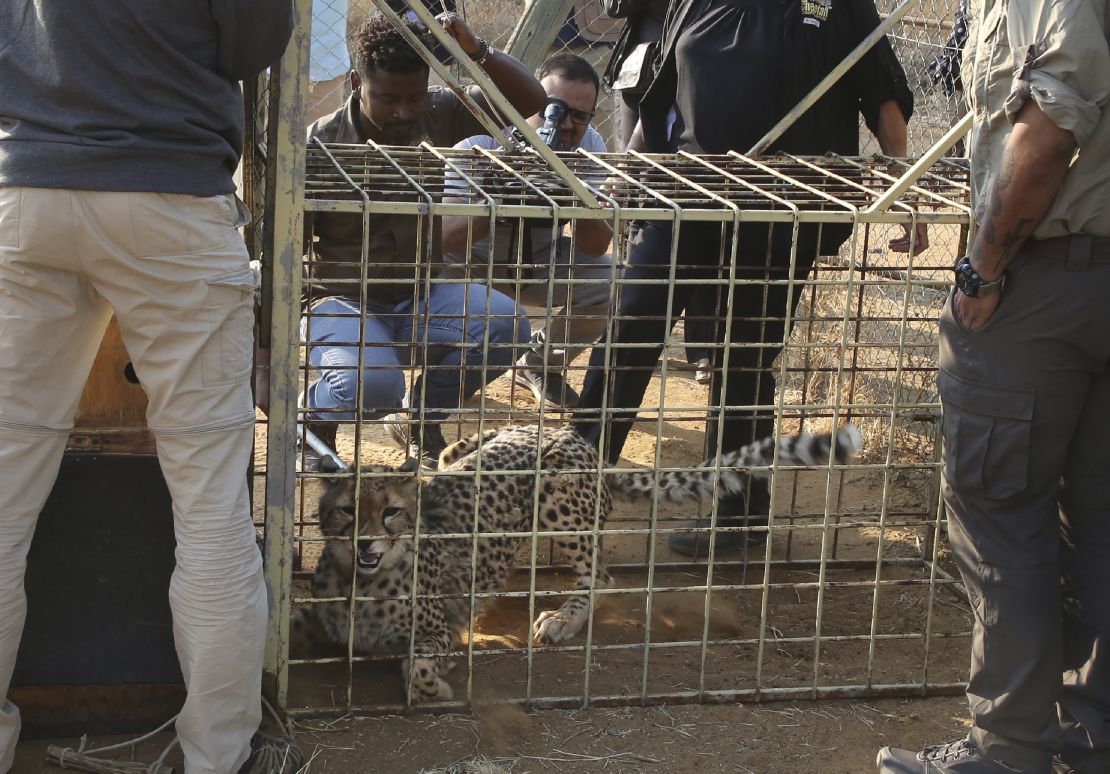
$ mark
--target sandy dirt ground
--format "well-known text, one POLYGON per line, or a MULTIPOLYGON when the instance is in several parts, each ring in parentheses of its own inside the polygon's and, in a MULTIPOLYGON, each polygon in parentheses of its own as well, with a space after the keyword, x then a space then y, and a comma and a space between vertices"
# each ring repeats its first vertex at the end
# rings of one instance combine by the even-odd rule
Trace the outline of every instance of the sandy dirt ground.
MULTIPOLYGON (((911 747, 958 737, 966 732, 964 699, 956 697, 873 701, 781 702, 748 705, 628 707, 527 713, 513 706, 481 707, 466 715, 421 715, 306 720, 297 724, 296 739, 309 761, 302 774, 523 774, 527 772, 733 772, 752 774, 851 774, 874 771, 875 752, 883 745, 911 747)), ((60 771, 44 764, 46 741, 28 741, 19 745, 14 772, 20 774, 60 771)), ((136 749, 138 760, 152 761, 171 739, 165 733, 136 749)), ((180 754, 174 753, 168 762, 182 772, 180 754)), ((90 743, 111 743, 118 738, 90 739, 90 743)), ((52 744, 76 744, 76 740, 54 740, 52 744)))
MULTIPOLYGON (((918 557, 926 533, 923 523, 880 529, 867 519, 883 496, 883 475, 872 470, 849 473, 831 482, 824 471, 779 475, 775 486, 781 525, 772 533, 772 570, 765 576, 760 554, 745 564, 734 556, 714 572, 711 599, 706 605, 704 567, 690 567, 666 547, 665 534, 608 537, 603 548, 606 563, 623 566, 615 580, 627 592, 605 597, 596 610, 588 668, 584 649, 534 654, 529 675, 525 646, 530 620, 526 597, 497 599, 475 623, 470 708, 455 713, 372 716, 404 701, 397 662, 293 666, 290 679, 290 707, 320 717, 297 717, 297 738, 310 762, 304 772, 582 772, 603 771, 860 772, 872 770, 875 751, 884 744, 916 746, 961 735, 966 721, 963 697, 871 700, 735 702, 699 705, 654 700, 642 707, 638 696, 703 689, 720 692, 833 685, 888 684, 920 681, 925 669, 931 682, 955 682, 966 678, 969 612, 957 595, 930 589, 925 564, 884 565, 876 587, 874 561, 918 557), (534 697, 573 706, 584 696, 615 696, 631 706, 527 712, 517 703, 529 690, 534 697), (820 515, 831 490, 835 509, 858 527, 822 528, 820 515), (821 556, 853 565, 829 569, 819 608, 815 564, 821 556), (648 608, 646 567, 653 542, 656 566, 648 608), (822 639, 818 652, 813 639, 819 620, 822 639), (766 593, 766 626, 758 625, 766 593), (928 624, 935 638, 920 637, 928 624)), ((689 465, 701 456, 702 421, 693 414, 665 418, 660 458, 663 465, 689 465)), ((308 596, 310 572, 319 549, 312 517, 321 483, 309 480, 302 485, 302 567, 295 578, 295 594, 308 596)), ((486 393, 487 410, 534 422, 536 405, 502 377, 486 393)), ((674 357, 664 405, 704 405, 706 392, 674 357)), ((652 422, 633 432, 623 459, 634 466, 654 464, 656 424, 652 422)), ((396 464, 402 456, 380 427, 365 427, 363 459, 396 464)), ((912 512, 928 494, 911 478, 887 487, 888 510, 912 512)), ((16 772, 54 771, 42 763, 46 742, 30 741, 20 744, 16 772)), ((621 505, 609 525, 626 529, 646 525, 644 508, 621 505)), ((663 530, 693 516, 695 509, 661 505, 657 523, 663 530)), ((568 589, 570 578, 558 570, 537 574, 537 588, 568 589)), ((467 693, 465 662, 448 677, 459 697, 467 693)), ((161 737, 139 747, 137 758, 152 761, 164 743, 161 737)), ((341 431, 338 446, 343 457, 354 455, 349 431, 341 431)), ((510 589, 528 589, 528 572, 513 578, 510 589)), ((538 599, 536 609, 559 604, 559 597, 538 599)))

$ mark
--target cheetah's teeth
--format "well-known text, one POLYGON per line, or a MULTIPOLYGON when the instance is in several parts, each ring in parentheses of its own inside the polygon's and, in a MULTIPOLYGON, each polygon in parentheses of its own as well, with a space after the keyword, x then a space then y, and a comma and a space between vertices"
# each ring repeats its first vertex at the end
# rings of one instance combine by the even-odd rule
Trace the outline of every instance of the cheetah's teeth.
POLYGON ((382 557, 381 553, 365 550, 358 552, 357 559, 357 565, 360 570, 371 571, 376 570, 380 564, 382 557))

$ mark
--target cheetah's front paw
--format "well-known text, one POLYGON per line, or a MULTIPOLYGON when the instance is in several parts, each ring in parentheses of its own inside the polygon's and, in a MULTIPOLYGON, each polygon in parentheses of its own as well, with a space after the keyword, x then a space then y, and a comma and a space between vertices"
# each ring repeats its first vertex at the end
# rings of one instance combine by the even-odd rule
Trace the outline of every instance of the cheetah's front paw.
POLYGON ((535 645, 553 645, 571 638, 577 634, 584 622, 584 615, 569 613, 561 609, 554 611, 542 611, 533 625, 533 641, 535 645))
POLYGON ((436 678, 434 683, 426 683, 419 686, 414 692, 413 699, 418 702, 447 701, 453 699, 453 691, 449 684, 441 678, 436 678))
POLYGON ((436 663, 429 660, 418 659, 415 667, 410 667, 408 663, 403 664, 403 675, 411 700, 415 702, 447 701, 453 699, 453 691, 449 684, 441 677, 436 663))

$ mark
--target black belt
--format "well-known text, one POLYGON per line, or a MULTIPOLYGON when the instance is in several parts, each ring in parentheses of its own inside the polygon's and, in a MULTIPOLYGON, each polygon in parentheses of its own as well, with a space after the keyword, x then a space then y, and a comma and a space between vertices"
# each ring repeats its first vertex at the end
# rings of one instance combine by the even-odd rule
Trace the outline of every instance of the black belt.
POLYGON ((1069 269, 1081 270, 1091 263, 1110 263, 1110 237, 1097 237, 1085 234, 1074 234, 1065 236, 1043 239, 1030 239, 1022 246, 1022 252, 1033 257, 1046 258, 1066 262, 1069 269))

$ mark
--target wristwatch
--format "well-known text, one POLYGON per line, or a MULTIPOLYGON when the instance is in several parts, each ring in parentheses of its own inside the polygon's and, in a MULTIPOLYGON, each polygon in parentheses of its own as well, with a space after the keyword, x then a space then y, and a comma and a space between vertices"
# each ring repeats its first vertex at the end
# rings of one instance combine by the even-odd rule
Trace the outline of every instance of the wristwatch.
POLYGON ((989 281, 985 280, 973 267, 969 256, 964 256, 958 260, 954 267, 956 287, 967 296, 975 298, 981 298, 1001 292, 1004 288, 1006 276, 1004 272, 997 280, 989 281))

